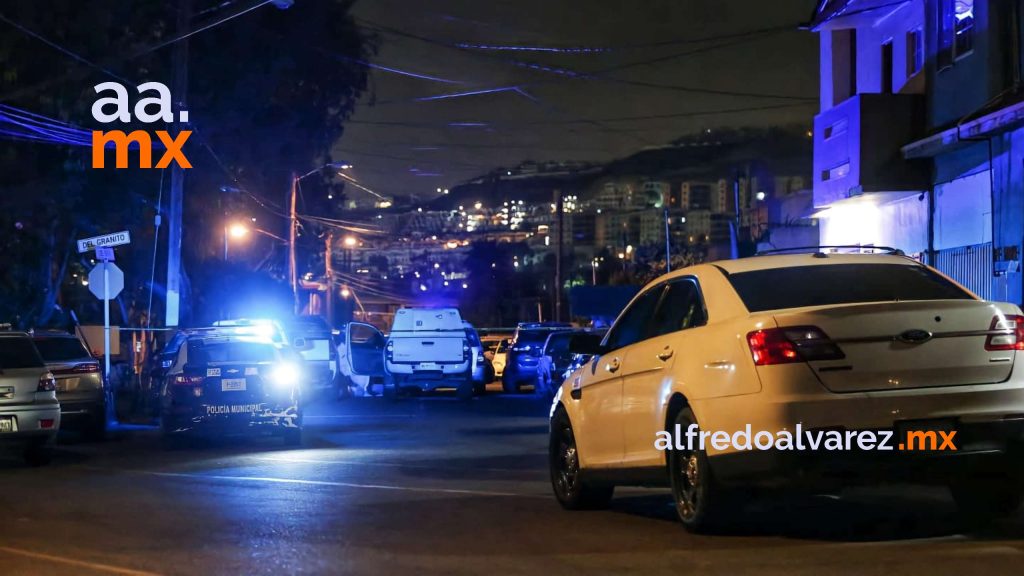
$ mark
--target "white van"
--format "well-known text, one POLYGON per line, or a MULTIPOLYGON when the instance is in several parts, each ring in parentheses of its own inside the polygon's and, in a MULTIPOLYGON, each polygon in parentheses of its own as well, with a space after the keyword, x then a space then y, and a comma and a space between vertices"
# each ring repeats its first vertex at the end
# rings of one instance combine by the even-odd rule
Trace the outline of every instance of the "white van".
POLYGON ((386 340, 378 329, 368 324, 352 323, 348 325, 349 356, 354 373, 374 376, 380 353, 377 348, 378 343, 383 342, 383 369, 393 385, 390 390, 400 393, 404 390, 413 388, 426 391, 442 388, 455 388, 461 396, 471 396, 473 392, 472 372, 473 351, 460 314, 457 308, 403 308, 396 312, 389 335, 386 340))

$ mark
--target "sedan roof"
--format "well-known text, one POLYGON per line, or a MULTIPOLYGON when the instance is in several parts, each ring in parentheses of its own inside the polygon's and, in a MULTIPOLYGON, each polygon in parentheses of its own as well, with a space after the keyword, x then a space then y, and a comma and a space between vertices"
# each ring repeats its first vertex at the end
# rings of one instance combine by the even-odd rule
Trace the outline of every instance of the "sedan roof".
POLYGON ((729 274, 768 269, 804 266, 820 266, 840 264, 887 264, 920 265, 917 261, 904 256, 884 254, 817 253, 819 254, 791 254, 758 256, 732 260, 724 260, 710 263, 729 274))

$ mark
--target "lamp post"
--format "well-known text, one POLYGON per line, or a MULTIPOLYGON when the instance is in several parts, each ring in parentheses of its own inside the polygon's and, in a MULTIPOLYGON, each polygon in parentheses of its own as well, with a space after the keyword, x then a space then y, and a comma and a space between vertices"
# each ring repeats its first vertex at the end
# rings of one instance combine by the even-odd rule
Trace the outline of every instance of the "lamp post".
POLYGON ((227 261, 229 252, 229 238, 239 239, 243 238, 247 235, 249 230, 245 225, 238 223, 228 224, 224 225, 223 242, 223 257, 224 261, 227 261))

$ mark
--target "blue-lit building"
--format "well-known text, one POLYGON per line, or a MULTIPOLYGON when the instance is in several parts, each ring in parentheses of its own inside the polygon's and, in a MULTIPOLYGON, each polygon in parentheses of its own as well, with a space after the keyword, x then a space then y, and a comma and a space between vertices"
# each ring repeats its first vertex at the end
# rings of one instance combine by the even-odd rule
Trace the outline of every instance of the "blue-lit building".
POLYGON ((820 36, 820 109, 814 124, 814 205, 823 244, 870 244, 895 246, 934 265, 985 298, 1022 302, 1021 244, 1024 239, 1024 90, 1021 86, 1022 0, 821 0, 808 27, 820 36))

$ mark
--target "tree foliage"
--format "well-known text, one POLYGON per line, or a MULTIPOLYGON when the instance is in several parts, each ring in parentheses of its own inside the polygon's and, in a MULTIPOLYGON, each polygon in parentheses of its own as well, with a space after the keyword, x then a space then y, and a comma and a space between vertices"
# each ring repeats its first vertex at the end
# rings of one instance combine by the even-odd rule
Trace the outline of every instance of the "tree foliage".
MULTIPOLYGON (((357 27, 349 12, 352 0, 299 1, 285 11, 267 5, 189 37, 188 92, 172 96, 186 103, 194 133, 184 149, 194 167, 188 171, 185 190, 184 267, 195 291, 220 280, 206 269, 219 266, 225 219, 258 216, 261 225, 278 234, 284 227, 283 200, 292 170, 304 173, 324 164, 367 82, 367 70, 362 64, 372 53, 374 40, 357 27), (226 195, 221 188, 245 191, 226 195)), ((170 177, 157 170, 91 170, 89 147, 15 141, 0 131, 0 310, 0 322, 13 320, 24 327, 58 321, 53 314, 56 306, 79 308, 86 318, 100 310, 80 281, 92 263, 72 248, 74 238, 128 228, 134 244, 118 251, 118 265, 126 271, 126 289, 121 307, 132 323, 148 305, 150 271, 156 268, 155 302, 160 307, 166 245, 166 224, 157 235, 154 224, 161 189, 165 211, 170 177)), ((134 84, 155 80, 172 86, 171 46, 158 46, 178 36, 176 18, 182 2, 155 0, 118 1, 43 0, 2 4, 0 14, 0 103, 92 130, 99 127, 90 116, 94 85, 120 77, 134 84), (32 36, 33 32, 66 50, 59 50, 32 36)), ((327 203, 327 187, 337 186, 327 173, 303 179, 302 212, 329 215, 341 202, 327 203)), ((193 14, 189 30, 196 30, 244 8, 249 4, 191 0, 193 14)), ((246 254, 258 263, 273 245, 263 242, 246 254)))

